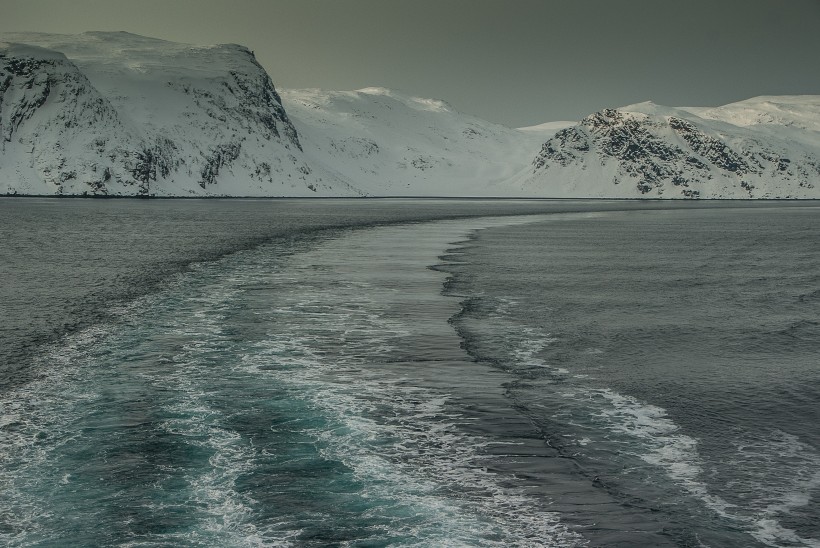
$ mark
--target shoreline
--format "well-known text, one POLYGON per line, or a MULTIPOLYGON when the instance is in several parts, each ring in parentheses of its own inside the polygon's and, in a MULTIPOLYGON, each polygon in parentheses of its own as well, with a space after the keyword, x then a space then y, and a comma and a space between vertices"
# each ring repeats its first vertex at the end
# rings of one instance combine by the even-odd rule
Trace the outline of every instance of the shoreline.
POLYGON ((146 196, 134 195, 92 195, 72 194, 66 195, 44 194, 0 193, 0 198, 49 199, 60 200, 64 199, 115 200, 240 200, 263 201, 308 200, 414 200, 433 201, 437 200, 448 201, 549 201, 566 202, 579 201, 602 202, 624 202, 697 203, 701 202, 742 203, 771 202, 780 203, 802 202, 820 203, 820 198, 695 198, 640 198, 566 197, 502 196, 451 196, 417 195, 329 196, 167 196, 150 195, 146 196))

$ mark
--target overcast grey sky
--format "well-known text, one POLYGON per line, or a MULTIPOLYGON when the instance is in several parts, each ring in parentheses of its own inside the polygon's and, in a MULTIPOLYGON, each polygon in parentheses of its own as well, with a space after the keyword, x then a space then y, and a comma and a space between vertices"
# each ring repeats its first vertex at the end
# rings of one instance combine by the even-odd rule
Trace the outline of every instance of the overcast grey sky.
POLYGON ((578 119, 595 110, 649 100, 672 106, 718 105, 762 94, 820 94, 820 0, 403 0, 0 0, 0 30, 74 33, 89 30, 122 30, 164 39, 201 44, 236 42, 252 48, 278 87, 317 87, 340 90, 376 86, 394 88, 414 95, 444 99, 462 111, 514 127, 554 120, 578 119))

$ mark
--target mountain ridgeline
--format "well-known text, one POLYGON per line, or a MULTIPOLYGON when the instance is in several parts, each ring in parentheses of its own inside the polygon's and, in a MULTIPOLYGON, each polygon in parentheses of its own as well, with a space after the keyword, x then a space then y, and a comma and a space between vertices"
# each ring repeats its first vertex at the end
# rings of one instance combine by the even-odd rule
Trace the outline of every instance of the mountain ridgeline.
POLYGON ((250 50, 238 45, 190 46, 118 32, 92 32, 76 35, 17 33, 0 37, 0 194, 136 196, 493 196, 639 198, 819 198, 820 190, 820 96, 761 97, 716 108, 670 108, 648 103, 593 113, 577 123, 565 122, 513 129, 460 113, 442 101, 412 97, 382 88, 368 88, 352 92, 286 90, 279 93, 250 50))
POLYGON ((820 184, 820 163, 817 156, 820 144, 817 128, 797 124, 805 111, 817 116, 820 103, 817 97, 770 97, 738 103, 746 115, 757 113, 756 121, 741 125, 742 121, 707 117, 711 112, 701 109, 671 109, 647 103, 621 109, 606 109, 586 117, 578 124, 560 131, 543 145, 533 162, 533 170, 523 181, 532 188, 550 184, 553 195, 582 195, 591 197, 746 198, 807 198, 820 196, 814 185, 820 184), (790 116, 776 117, 777 111, 790 116))

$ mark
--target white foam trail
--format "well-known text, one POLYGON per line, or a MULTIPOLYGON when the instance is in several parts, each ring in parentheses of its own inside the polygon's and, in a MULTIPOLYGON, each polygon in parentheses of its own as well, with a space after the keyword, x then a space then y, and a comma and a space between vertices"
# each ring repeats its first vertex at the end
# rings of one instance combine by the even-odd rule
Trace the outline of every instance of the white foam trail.
MULTIPOLYGON (((147 546, 158 542, 203 544, 217 540, 225 546, 288 546, 300 532, 277 523, 264 530, 254 525, 253 502, 236 489, 236 479, 253 468, 258 449, 226 426, 223 414, 209 403, 207 368, 222 367, 220 374, 255 372, 259 378, 292 384, 313 407, 331 418, 338 415, 335 429, 309 432, 323 447, 326 457, 347 463, 367 487, 364 495, 385 499, 401 511, 422 512, 426 519, 396 523, 395 533, 421 539, 418 545, 456 546, 482 538, 486 545, 506 545, 509 538, 524 546, 576 546, 584 541, 565 527, 557 515, 539 508, 528 496, 500 484, 499 478, 483 469, 481 449, 491 442, 459 432, 460 417, 448 409, 448 394, 413 387, 411 379, 384 378, 362 371, 361 364, 392 352, 409 331, 396 322, 386 327, 383 314, 391 301, 404 296, 397 288, 383 287, 378 300, 352 300, 374 288, 358 278, 376 258, 389 262, 401 258, 402 250, 395 257, 362 256, 359 263, 334 264, 314 281, 325 290, 313 293, 306 278, 320 274, 310 254, 302 270, 280 272, 269 262, 257 263, 262 255, 276 251, 263 249, 193 269, 162 293, 117 309, 115 324, 91 328, 67 338, 44 358, 43 377, 0 396, 0 517, 5 526, 0 541, 11 546, 58 539, 61 531, 51 530, 55 507, 42 496, 50 491, 45 482, 71 490, 79 478, 61 468, 60 453, 64 445, 84 443, 81 426, 99 405, 107 405, 104 392, 111 387, 142 386, 174 391, 175 397, 159 406, 157 415, 168 417, 156 425, 172 437, 211 453, 208 466, 194 470, 166 470, 169 476, 184 472, 191 493, 187 499, 173 503, 191 506, 200 525, 191 532, 149 535, 124 542, 129 546, 147 546), (224 331, 225 316, 245 284, 277 283, 295 299, 261 314, 260 322, 275 319, 277 327, 288 326, 260 345, 242 349, 226 362, 224 353, 230 353, 230 336, 224 331), (119 366, 130 350, 120 348, 127 338, 135 351, 153 352, 155 348, 142 348, 151 336, 171 338, 178 344, 156 359, 155 367, 133 370, 119 366), (342 361, 330 361, 316 346, 338 347, 340 339, 352 350, 342 361), (288 366, 288 372, 268 370, 271 363, 288 366), (341 285, 339 275, 351 278, 341 285)), ((398 230, 415 249, 423 248, 430 265, 451 241, 466 235, 476 220, 363 231, 324 245, 336 258, 339 244, 349 245, 347 252, 355 252, 364 236, 398 230)), ((498 225, 525 221, 521 219, 500 219, 498 225)))
POLYGON ((459 425, 467 420, 449 407, 449 394, 413 385, 414 380, 373 365, 397 349, 403 338, 411 335, 414 328, 379 312, 404 296, 387 285, 368 284, 360 278, 338 279, 338 272, 324 266, 343 256, 345 265, 383 261, 385 265, 401 261, 403 257, 390 255, 390 242, 398 237, 441 243, 428 251, 430 261, 444 248, 441 244, 463 237, 471 222, 454 222, 408 228, 379 229, 353 239, 338 239, 297 258, 306 265, 305 278, 287 297, 290 305, 277 304, 280 325, 298 327, 269 333, 269 339, 244 356, 246 366, 289 386, 334 426, 310 433, 322 442, 322 452, 329 459, 345 463, 366 487, 365 496, 393 507, 373 508, 372 512, 416 513, 417 519, 405 523, 393 521, 390 535, 419 539, 418 546, 454 546, 479 544, 489 546, 578 546, 585 541, 565 527, 557 514, 540 509, 534 500, 513 488, 502 487, 498 475, 486 471, 487 457, 482 451, 493 441, 465 434, 459 425), (335 284, 325 283, 326 276, 335 277, 335 284), (372 256, 374 246, 384 255, 372 256), (346 344, 340 347, 338 341, 343 337, 346 344), (304 326, 316 326, 312 333, 304 326), (372 240, 385 237, 381 244, 372 240), (352 334, 367 335, 351 339, 352 334))
MULTIPOLYGON (((289 546, 288 532, 258 532, 252 522, 253 512, 234 486, 236 479, 253 466, 254 451, 238 434, 222 426, 224 417, 208 403, 208 394, 200 377, 208 359, 224 351, 223 312, 237 292, 229 279, 219 279, 220 284, 202 287, 201 273, 209 275, 219 271, 216 266, 186 277, 164 294, 146 297, 116 310, 120 323, 95 326, 65 338, 30 367, 42 371, 39 378, 0 396, 0 414, 5 418, 0 426, 0 518, 5 526, 0 529, 0 543, 11 546, 24 546, 44 540, 58 542, 67 532, 53 529, 55 511, 80 510, 55 508, 49 499, 55 485, 68 491, 75 490, 75 474, 64 472, 63 449, 69 446, 82 447, 90 443, 81 430, 95 423, 94 414, 118 411, 108 408, 107 393, 132 386, 156 386, 160 392, 172 390, 177 397, 165 406, 161 401, 151 402, 158 414, 173 416, 157 426, 184 442, 213 452, 207 466, 187 475, 190 499, 181 492, 175 505, 185 505, 192 518, 201 513, 201 526, 189 533, 156 534, 124 543, 129 546, 155 546, 159 543, 221 544, 227 546, 289 546), (150 337, 171 337, 180 343, 176 354, 163 356, 169 366, 128 370, 129 352, 154 351, 150 337), (140 333, 134 347, 132 331, 156 323, 161 324, 157 331, 140 333)), ((166 472, 168 476, 181 474, 181 470, 170 468, 166 472)), ((156 500, 153 511, 161 512, 163 502, 156 500)), ((93 532, 101 537, 106 533, 101 529, 93 532)))
MULTIPOLYGON (((49 535, 42 524, 53 516, 51 510, 42 504, 36 493, 42 492, 44 476, 48 483, 49 472, 55 468, 53 452, 83 435, 71 427, 74 407, 90 405, 97 396, 86 384, 77 363, 96 342, 107 334, 106 327, 94 326, 66 338, 62 346, 55 346, 45 352, 38 361, 49 369, 25 385, 0 394, 0 416, 4 418, 0 424, 0 521, 4 525, 0 529, 0 541, 7 546, 25 545, 32 536, 49 535)), ((71 476, 62 472, 60 481, 70 485, 71 476)))
MULTIPOLYGON (((820 547, 820 541, 801 537, 794 531, 784 527, 778 522, 778 517, 810 502, 811 492, 820 488, 820 455, 795 437, 782 432, 775 432, 766 444, 759 441, 742 444, 737 453, 745 455, 736 465, 749 476, 747 488, 756 497, 742 508, 713 493, 707 483, 703 481, 704 467, 696 439, 681 432, 680 428, 668 415, 665 409, 642 402, 635 398, 609 390, 580 385, 588 375, 572 375, 574 389, 563 393, 566 399, 588 401, 588 421, 605 431, 618 433, 622 438, 608 438, 598 442, 607 444, 618 443, 624 453, 632 454, 647 463, 664 471, 670 479, 721 517, 742 524, 749 534, 763 544, 770 546, 794 545, 820 547), (787 461, 792 463, 793 470, 789 480, 779 480, 776 486, 767 475, 787 461)), ((541 367, 550 369, 554 373, 566 375, 568 370, 552 366, 538 355, 557 341, 551 334, 510 323, 509 339, 513 341, 512 356, 516 367, 541 367)), ((513 299, 505 299, 497 309, 494 318, 513 322, 516 313, 513 299)), ((588 436, 575 440, 579 447, 597 443, 588 436)), ((571 423, 581 430, 590 429, 590 424, 571 423)))
MULTIPOLYGON (((709 485, 701 479, 704 474, 704 463, 698 451, 698 440, 681 433, 679 426, 669 418, 665 410, 607 389, 588 389, 588 397, 594 400, 605 400, 609 405, 601 407, 597 418, 604 421, 607 429, 640 441, 631 451, 642 460, 665 471, 667 476, 721 517, 744 524, 748 533, 767 546, 782 546, 784 542, 790 545, 820 546, 820 541, 801 537, 794 531, 784 527, 778 521, 777 516, 809 502, 809 492, 820 485, 820 458, 806 446, 794 440, 792 448, 809 460, 798 468, 799 479, 780 489, 766 484, 765 476, 752 481, 749 487, 754 493, 744 507, 731 503, 711 492, 709 485), (774 495, 780 497, 778 502, 756 510, 760 503, 774 495)), ((748 461, 738 470, 745 475, 759 473, 764 475, 772 472, 772 468, 748 461)), ((765 454, 769 457, 777 455, 779 459, 785 456, 782 451, 768 449, 765 454)))
MULTIPOLYGON (((335 375, 335 382, 328 382, 326 364, 304 347, 300 349, 291 340, 291 347, 278 347, 266 357, 262 348, 247 365, 268 364, 271 360, 281 363, 283 355, 299 356, 285 375, 276 377, 278 382, 289 384, 323 415, 335 418, 333 427, 311 433, 325 445, 321 452, 329 459, 344 462, 366 486, 365 497, 385 501, 423 516, 421 524, 393 525, 389 534, 394 536, 424 538, 418 545, 469 545, 475 542, 488 546, 508 546, 510 542, 523 546, 577 546, 581 540, 561 525, 558 514, 536 510, 531 499, 513 490, 500 487, 497 477, 480 466, 485 457, 479 451, 491 442, 459 432, 459 422, 465 420, 447 408, 447 395, 405 385, 404 379, 390 379, 362 370, 335 375), (539 538, 538 542, 528 542, 526 538, 539 538), (379 418, 370 418, 377 410, 379 418)), ((373 512, 390 510, 374 508, 373 512)))

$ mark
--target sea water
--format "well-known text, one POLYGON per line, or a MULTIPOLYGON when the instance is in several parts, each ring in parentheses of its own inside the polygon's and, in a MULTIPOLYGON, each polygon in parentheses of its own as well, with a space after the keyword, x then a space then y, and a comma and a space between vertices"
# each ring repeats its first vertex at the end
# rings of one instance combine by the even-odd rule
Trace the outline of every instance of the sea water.
POLYGON ((588 480, 593 489, 620 508, 598 512, 575 494, 555 497, 556 508, 569 507, 568 515, 594 513, 594 543, 634 545, 639 532, 651 532, 681 546, 815 546, 820 545, 820 309, 820 219, 816 208, 605 213, 570 216, 548 222, 482 231, 462 249, 449 294, 462 296, 464 309, 454 322, 471 356, 511 373, 506 386, 510 404, 529 418, 549 445, 572 463, 574 473, 588 480), (620 522, 639 520, 626 536, 620 522))
POLYGON ((818 544, 818 405, 818 209, 810 207, 717 207, 680 210, 644 203, 381 201, 198 201, 172 202, 12 200, 4 202, 4 376, 0 402, 0 538, 5 545, 74 546, 563 546, 608 545, 804 546, 818 544))

